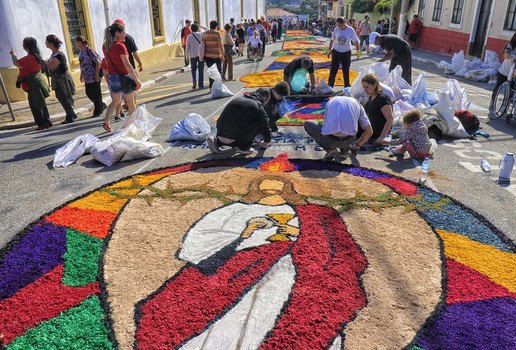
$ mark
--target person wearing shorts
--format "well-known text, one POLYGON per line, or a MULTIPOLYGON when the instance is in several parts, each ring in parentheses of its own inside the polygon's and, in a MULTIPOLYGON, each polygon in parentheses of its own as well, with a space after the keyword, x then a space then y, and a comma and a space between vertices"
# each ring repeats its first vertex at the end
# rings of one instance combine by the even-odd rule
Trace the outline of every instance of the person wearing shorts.
POLYGON ((108 106, 104 120, 103 127, 106 131, 111 132, 112 130, 109 123, 110 117, 115 113, 117 105, 121 102, 122 94, 124 94, 125 100, 128 107, 129 114, 132 114, 136 108, 134 92, 141 87, 141 83, 134 69, 131 65, 129 61, 127 48, 123 44, 125 37, 125 27, 118 23, 114 23, 106 29, 103 50, 108 67, 108 78, 109 86, 112 97, 112 101, 108 106))

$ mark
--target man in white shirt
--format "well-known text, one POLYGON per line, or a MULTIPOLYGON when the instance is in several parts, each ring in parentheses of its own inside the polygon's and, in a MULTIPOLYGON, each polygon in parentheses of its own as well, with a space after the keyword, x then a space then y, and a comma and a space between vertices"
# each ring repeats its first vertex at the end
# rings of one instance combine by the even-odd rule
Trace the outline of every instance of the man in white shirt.
POLYGON ((319 145, 327 152, 323 160, 334 160, 339 161, 348 157, 352 151, 356 151, 366 143, 371 138, 373 131, 369 120, 362 105, 354 98, 343 96, 333 97, 327 104, 324 117, 324 121, 322 125, 314 121, 305 121, 304 126, 305 130, 315 141, 319 145), (355 139, 359 124, 364 131, 358 140, 355 139))
POLYGON ((361 53, 359 45, 359 39, 354 29, 346 24, 344 17, 339 17, 336 21, 337 26, 334 30, 330 42, 328 56, 331 54, 332 58, 329 78, 328 81, 328 85, 332 87, 334 86, 335 78, 341 64, 342 62, 342 67, 345 87, 351 87, 349 73, 351 62, 351 52, 352 48, 351 43, 355 43, 357 59, 360 58, 361 53))

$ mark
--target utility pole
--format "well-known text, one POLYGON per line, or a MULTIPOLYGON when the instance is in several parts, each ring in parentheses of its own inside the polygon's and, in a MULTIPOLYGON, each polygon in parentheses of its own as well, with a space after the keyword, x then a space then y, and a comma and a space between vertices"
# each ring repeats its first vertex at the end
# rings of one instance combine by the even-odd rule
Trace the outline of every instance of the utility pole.
POLYGON ((388 34, 391 34, 393 18, 394 6, 395 0, 391 0, 391 4, 390 13, 389 23, 388 34))
POLYGON ((111 24, 110 12, 109 5, 109 0, 103 0, 104 10, 105 19, 106 23, 106 27, 109 27, 111 24))
POLYGON ((398 24, 398 33, 397 33, 401 38, 405 38, 406 25, 407 21, 409 6, 409 0, 402 0, 400 14, 400 16, 398 24))
POLYGON ((318 14, 318 19, 322 18, 321 17, 321 14, 322 0, 318 0, 318 6, 317 4, 318 14))

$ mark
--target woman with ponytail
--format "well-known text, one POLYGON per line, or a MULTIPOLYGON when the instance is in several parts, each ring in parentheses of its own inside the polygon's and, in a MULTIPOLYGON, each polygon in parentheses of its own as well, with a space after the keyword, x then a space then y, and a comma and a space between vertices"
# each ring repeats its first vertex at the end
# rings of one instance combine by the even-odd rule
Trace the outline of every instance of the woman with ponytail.
POLYGON ((14 65, 20 69, 17 81, 17 86, 23 88, 28 94, 28 102, 36 124, 38 126, 36 130, 42 130, 50 128, 52 125, 46 103, 45 98, 49 97, 49 88, 47 82, 43 77, 41 73, 41 64, 42 60, 39 48, 36 39, 31 37, 26 37, 23 41, 23 48, 28 54, 18 60, 14 49, 11 49, 10 54, 14 65))
POLYGON ((123 43, 125 39, 125 27, 118 23, 114 23, 106 28, 105 32, 103 50, 107 65, 109 87, 111 94, 112 100, 108 107, 104 120, 103 127, 106 131, 111 132, 112 130, 109 123, 110 118, 116 111, 116 107, 121 101, 123 93, 128 107, 129 114, 132 114, 136 108, 134 92, 141 87, 141 83, 129 61, 128 53, 127 49, 123 43))

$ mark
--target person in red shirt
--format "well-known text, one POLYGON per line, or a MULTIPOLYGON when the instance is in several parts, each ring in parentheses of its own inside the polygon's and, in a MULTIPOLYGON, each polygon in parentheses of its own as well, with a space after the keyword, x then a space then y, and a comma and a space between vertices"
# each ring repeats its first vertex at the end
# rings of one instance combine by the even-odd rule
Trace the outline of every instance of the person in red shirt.
POLYGON ((125 100, 128 107, 129 114, 132 114, 136 108, 134 92, 141 87, 141 83, 135 71, 129 61, 127 49, 123 43, 125 39, 125 27, 118 23, 114 23, 106 29, 103 50, 105 58, 107 62, 109 87, 111 93, 112 101, 108 107, 106 113, 104 120, 103 127, 106 131, 111 132, 112 130, 109 123, 110 118, 115 112, 117 105, 121 102, 122 94, 124 94, 125 100))
MULTIPOLYGON (((192 33, 191 26, 191 21, 188 19, 186 19, 185 22, 185 28, 184 26, 181 30, 181 40, 183 49, 186 50, 186 42, 188 35, 192 33)), ((185 67, 188 66, 189 62, 185 50, 185 67)))
POLYGON ((49 96, 49 88, 47 83, 41 73, 41 54, 35 38, 29 37, 23 39, 23 48, 28 54, 18 60, 15 50, 11 49, 10 53, 13 65, 19 68, 19 73, 17 81, 23 90, 28 93, 28 101, 34 120, 38 127, 36 130, 42 130, 50 128, 52 125, 46 103, 45 98, 49 96))
POLYGON ((413 15, 413 19, 410 23, 409 28, 409 34, 408 41, 412 49, 416 48, 417 44, 418 37, 421 31, 422 26, 423 26, 422 22, 419 18, 418 15, 413 15))

